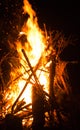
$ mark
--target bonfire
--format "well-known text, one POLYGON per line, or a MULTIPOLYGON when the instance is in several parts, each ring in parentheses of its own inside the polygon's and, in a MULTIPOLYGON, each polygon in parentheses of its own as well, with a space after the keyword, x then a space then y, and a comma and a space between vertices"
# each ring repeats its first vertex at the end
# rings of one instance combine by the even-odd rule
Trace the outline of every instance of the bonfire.
POLYGON ((28 18, 24 24, 21 31, 19 33, 18 38, 15 42, 15 44, 13 44, 9 42, 10 48, 10 53, 9 53, 3 57, 0 63, 0 70, 1 70, 1 64, 5 61, 3 60, 7 60, 10 66, 10 78, 8 83, 6 85, 4 82, 1 71, 0 72, 0 74, 2 81, 3 87, 4 89, 1 88, 0 97, 1 98, 0 105, 1 105, 0 110, 0 114, 1 120, 3 120, 7 114, 12 114, 12 115, 20 117, 22 120, 22 124, 28 128, 41 126, 53 126, 56 124, 63 123, 63 121, 67 120, 68 116, 63 112, 62 101, 64 97, 69 95, 70 91, 67 72, 66 69, 66 64, 67 66, 68 62, 63 61, 60 59, 60 55, 64 48, 69 44, 69 40, 67 40, 61 32, 57 31, 47 31, 45 24, 44 26, 44 30, 40 29, 39 25, 38 24, 38 20, 36 16, 36 12, 32 9, 32 7, 28 1, 29 0, 24 0, 24 4, 23 8, 24 10, 23 14, 28 14, 28 18))

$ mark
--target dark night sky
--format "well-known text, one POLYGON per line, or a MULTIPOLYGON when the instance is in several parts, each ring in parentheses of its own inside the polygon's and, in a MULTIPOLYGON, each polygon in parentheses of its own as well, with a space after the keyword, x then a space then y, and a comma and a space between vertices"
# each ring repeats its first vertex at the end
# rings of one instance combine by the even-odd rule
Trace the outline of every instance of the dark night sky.
MULTIPOLYGON (((62 56, 64 60, 78 60, 79 62, 79 64, 71 65, 68 67, 71 73, 70 78, 74 80, 72 80, 73 86, 77 85, 79 88, 80 84, 79 80, 80 74, 80 37, 80 18, 79 20, 80 14, 80 9, 78 0, 75 1, 71 0, 29 0, 33 8, 36 12, 37 17, 38 17, 39 24, 42 28, 44 23, 45 23, 47 28, 52 30, 56 29, 62 31, 66 36, 70 36, 71 35, 77 39, 78 39, 76 42, 76 46, 69 46, 64 52, 62 56)), ((21 20, 22 18, 26 19, 21 15, 22 10, 21 9, 22 4, 22 0, 13 0, 15 1, 9 0, 0 0, 0 39, 1 43, 0 44, 0 48, 7 48, 5 42, 6 44, 7 42, 7 37, 16 39, 17 38, 18 30, 20 31, 21 26, 22 24, 21 20), (15 25, 18 25, 18 29, 17 29, 15 25)), ((1 55, 1 50, 0 52, 0 57, 1 55)), ((7 49, 5 50, 9 51, 7 49)))
POLYGON ((41 0, 29 0, 32 4, 34 8, 37 12, 37 15, 41 18, 39 18, 41 23, 46 23, 47 27, 48 25, 49 27, 55 29, 53 28, 57 28, 61 30, 65 31, 65 33, 70 33, 79 34, 80 30, 79 32, 80 28, 80 18, 79 20, 80 14, 79 15, 80 11, 79 2, 71 0, 59 0, 61 1, 57 0, 43 0, 45 1, 41 0))

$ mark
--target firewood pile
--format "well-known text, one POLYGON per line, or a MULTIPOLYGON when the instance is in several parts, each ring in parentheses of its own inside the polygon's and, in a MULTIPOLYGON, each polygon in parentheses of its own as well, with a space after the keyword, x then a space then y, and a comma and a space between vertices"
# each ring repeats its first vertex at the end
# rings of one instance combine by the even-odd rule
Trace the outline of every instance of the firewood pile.
MULTIPOLYGON (((4 98, 5 91, 9 92, 9 85, 11 84, 20 78, 23 74, 21 74, 12 81, 9 81, 5 89, 4 87, 4 92, 1 87, 0 100, 1 100, 0 103, 1 104, 0 111, 1 121, 4 120, 6 115, 9 114, 19 117, 22 121, 23 122, 23 126, 25 126, 28 128, 33 127, 33 129, 40 127, 42 128, 44 126, 52 126, 59 123, 62 124, 63 124, 63 115, 65 119, 66 117, 62 112, 63 110, 61 104, 60 105, 62 99, 60 98, 63 98, 63 95, 68 95, 69 93, 69 89, 67 85, 68 85, 66 78, 65 71, 66 66, 68 62, 60 61, 60 60, 59 56, 62 51, 64 48, 68 43, 63 37, 61 37, 62 34, 58 32, 54 32, 52 33, 56 35, 51 36, 51 32, 50 34, 50 38, 48 39, 48 43, 46 48, 46 52, 48 52, 50 48, 52 48, 45 58, 47 59, 45 63, 44 64, 44 70, 42 67, 42 69, 40 68, 42 63, 42 55, 35 67, 32 67, 32 66, 28 57, 24 49, 21 49, 23 55, 26 61, 26 63, 28 67, 29 72, 27 71, 25 72, 29 75, 27 79, 26 80, 25 84, 23 87, 23 88, 16 98, 16 99, 13 104, 8 104, 8 99, 3 100, 4 98), (49 84, 48 89, 49 87, 49 92, 47 92, 44 90, 44 86, 40 84, 39 78, 36 74, 37 70, 39 70, 41 74, 41 72, 48 73, 49 77, 49 84), (29 83, 33 84, 32 85, 32 102, 28 104, 27 105, 23 98, 20 101, 20 99, 26 88, 29 83), (47 64, 51 64, 48 67, 47 66, 46 68, 47 64), (64 80, 63 75, 64 73, 65 78, 64 80), (31 81, 32 79, 33 81, 33 82, 31 81)), ((0 64, 0 68, 1 70, 1 65, 4 60, 4 59, 9 60, 9 56, 11 56, 12 60, 10 58, 10 61, 14 68, 14 61, 16 65, 17 63, 18 65, 18 58, 15 56, 14 58, 13 56, 8 54, 3 59, 0 64)), ((0 74, 2 77, 1 73, 0 71, 0 74)), ((3 82, 4 84, 4 79, 3 82)), ((27 93, 26 94, 27 96, 27 93)))

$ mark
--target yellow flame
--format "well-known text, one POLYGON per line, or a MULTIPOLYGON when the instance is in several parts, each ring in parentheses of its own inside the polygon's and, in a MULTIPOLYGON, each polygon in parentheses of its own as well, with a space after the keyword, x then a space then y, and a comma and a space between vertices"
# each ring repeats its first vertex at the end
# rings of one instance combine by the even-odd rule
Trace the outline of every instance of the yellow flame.
MULTIPOLYGON (((22 43, 19 41, 16 42, 17 51, 18 51, 20 57, 20 61, 23 66, 26 66, 26 61, 24 56, 23 55, 21 50, 24 49, 29 60, 32 67, 35 67, 36 66, 44 51, 46 46, 46 39, 44 35, 44 33, 39 27, 38 22, 35 11, 33 10, 31 5, 30 4, 27 0, 24 0, 24 4, 23 9, 24 9, 24 13, 27 13, 29 16, 28 20, 26 22, 22 28, 22 31, 20 32, 20 36, 25 35, 25 36, 27 40, 27 42, 26 40, 23 46, 22 43)), ((24 98, 26 102, 27 103, 31 102, 31 88, 32 84, 29 83, 27 87, 27 88, 23 94, 21 98, 24 98)), ((37 70, 36 74, 39 79, 40 83, 43 85, 47 85, 47 81, 46 77, 47 77, 44 72, 41 72, 41 75, 39 70, 38 72, 37 70), (40 78, 39 75, 40 73, 40 78)), ((26 80, 23 80, 24 78, 27 79, 29 75, 25 74, 24 76, 23 74, 22 80, 21 78, 18 82, 18 85, 20 89, 20 92, 24 86, 26 82, 26 80)), ((25 71, 23 67, 20 70, 21 73, 24 73, 25 71)), ((29 69, 29 66, 25 67, 29 69)))

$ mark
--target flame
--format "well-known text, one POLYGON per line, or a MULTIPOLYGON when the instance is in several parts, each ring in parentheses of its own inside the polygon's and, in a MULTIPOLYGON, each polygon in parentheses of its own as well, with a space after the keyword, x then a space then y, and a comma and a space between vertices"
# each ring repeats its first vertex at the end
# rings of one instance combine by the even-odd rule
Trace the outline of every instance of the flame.
MULTIPOLYGON (((46 47, 46 39, 44 35, 44 33, 39 27, 38 22, 35 11, 33 10, 31 5, 30 4, 27 0, 24 0, 24 5, 23 7, 25 15, 26 13, 30 16, 29 17, 24 25, 23 24, 22 30, 19 35, 20 37, 24 35, 26 39, 26 40, 22 45, 22 43, 19 39, 16 43, 16 48, 19 55, 20 61, 20 62, 22 66, 23 67, 19 68, 20 73, 21 73, 24 75, 20 78, 19 79, 17 83, 18 88, 19 86, 19 94, 25 85, 26 83, 26 80, 30 77, 28 76, 32 73, 31 72, 27 73, 24 72, 27 71, 30 69, 29 66, 28 66, 24 56, 22 53, 22 49, 24 49, 29 60, 32 67, 32 68, 36 68, 34 67, 37 66, 38 63, 43 54, 46 47), (25 68, 27 69, 24 69, 25 68)), ((26 89, 21 97, 22 99, 23 97, 26 102, 26 104, 30 103, 31 101, 31 97, 32 89, 31 91, 32 85, 34 83, 29 83, 26 88, 26 89)), ((39 70, 37 70, 36 73, 36 75, 39 79, 40 84, 45 86, 44 87, 44 89, 46 85, 47 87, 47 81, 49 74, 44 75, 46 74, 43 71, 39 70)), ((43 69, 43 64, 41 64, 39 69, 43 69)), ((33 77, 30 81, 31 82, 35 82, 33 77)), ((41 61, 43 62, 44 58, 42 58, 41 61)), ((14 78, 16 73, 12 72, 14 73, 14 78)))
MULTIPOLYGON (((28 13, 29 17, 27 21, 24 25, 22 29, 22 32, 19 32, 26 35, 27 42, 25 43, 25 47, 24 47, 26 51, 29 59, 32 66, 35 66, 37 63, 43 52, 45 48, 45 37, 43 36, 43 32, 39 27, 37 19, 36 14, 31 7, 31 6, 28 1, 24 0, 24 5, 23 10, 24 8, 24 13, 28 13)), ((20 43, 19 46, 18 45, 17 50, 19 49, 20 43)), ((23 47, 20 47, 20 49, 23 48, 23 47)))

